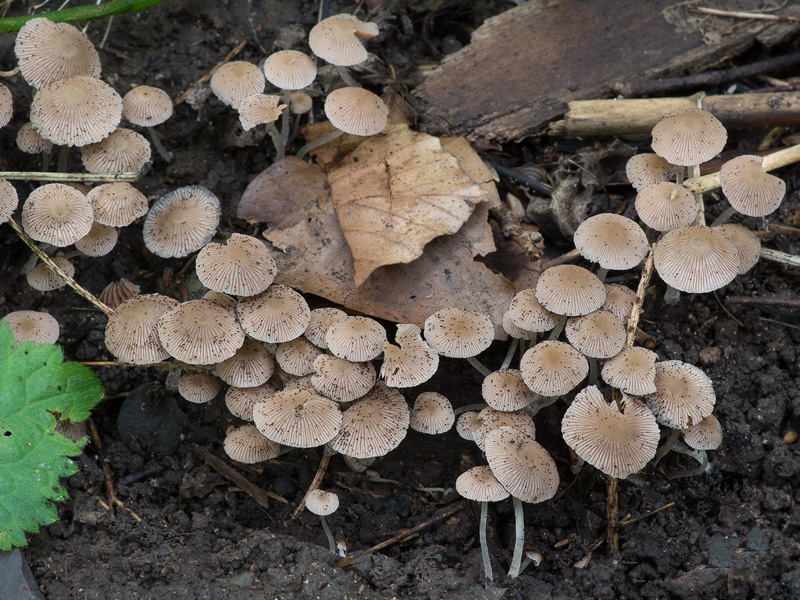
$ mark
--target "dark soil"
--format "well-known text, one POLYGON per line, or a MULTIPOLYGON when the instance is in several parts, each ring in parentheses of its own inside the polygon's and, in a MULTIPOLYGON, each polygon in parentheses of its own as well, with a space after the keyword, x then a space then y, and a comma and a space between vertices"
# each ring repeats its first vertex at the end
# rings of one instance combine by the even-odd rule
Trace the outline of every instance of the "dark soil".
MULTIPOLYGON (((556 500, 526 507, 526 543, 544 556, 542 564, 503 586, 484 588, 477 536, 477 506, 473 504, 406 543, 391 546, 345 570, 335 567, 318 519, 307 512, 293 522, 289 516, 315 473, 321 451, 294 451, 270 463, 243 471, 254 484, 286 497, 293 505, 274 503, 267 511, 211 469, 192 448, 199 443, 218 455, 226 427, 233 422, 220 397, 206 406, 178 402, 202 434, 190 430, 174 454, 153 456, 147 436, 124 445, 115 423, 124 397, 144 381, 163 383, 166 373, 153 369, 97 368, 108 395, 93 415, 104 446, 88 445, 77 474, 66 482, 71 498, 60 506, 61 520, 32 536, 25 554, 48 600, 139 598, 211 599, 270 598, 531 598, 765 598, 800 599, 800 490, 800 444, 784 442, 783 435, 800 427, 800 320, 796 311, 725 305, 727 295, 798 297, 798 273, 764 262, 719 293, 684 297, 676 307, 662 304, 663 284, 655 284, 646 298, 642 329, 654 337, 660 359, 679 359, 702 366, 715 383, 725 440, 704 475, 670 480, 668 475, 697 466, 686 456, 670 455, 656 469, 644 473, 642 486, 620 483, 621 513, 635 518, 673 502, 674 506, 625 528, 617 554, 600 545, 582 569, 575 566, 604 532, 605 483, 589 466, 572 475, 568 451, 559 434, 564 404, 556 404, 537 416, 537 435, 558 463, 562 483, 556 500), (108 510, 102 467, 106 459, 120 500, 142 520, 122 508, 108 510)), ((124 94, 132 83, 156 85, 176 98, 245 38, 251 40, 238 57, 256 63, 274 50, 303 45, 296 31, 307 31, 316 20, 317 2, 264 0, 171 0, 143 14, 115 17, 103 58, 104 78, 124 94)), ((460 472, 483 461, 479 450, 452 431, 438 438, 410 432, 403 445, 360 475, 349 470, 340 457, 333 457, 324 485, 340 494, 342 508, 328 519, 335 535, 355 553, 425 520, 459 499, 452 486, 460 472)), ((264 134, 243 134, 235 112, 211 97, 194 108, 184 102, 160 129, 177 159, 168 165, 154 155, 153 170, 136 185, 153 199, 179 186, 200 183, 215 192, 224 204, 223 232, 254 230, 235 219, 236 204, 249 181, 272 161, 264 134)), ((387 65, 392 64, 401 80, 418 64, 435 61, 468 41, 469 32, 486 17, 509 7, 510 2, 444 3, 445 8, 433 14, 417 3, 394 3, 383 19, 383 36, 367 46, 384 60, 363 76, 377 87, 389 80, 387 65)), ((109 360, 103 341, 105 318, 68 291, 43 294, 29 290, 21 272, 30 254, 6 227, 0 230, 2 312, 23 309, 47 310, 60 320, 66 356, 72 360, 109 360)), ((97 294, 110 280, 128 276, 148 292, 195 294, 190 262, 158 260, 143 249, 140 225, 122 230, 119 249, 103 258, 75 257, 78 280, 97 294)), ((13 136, 25 119, 31 91, 18 79, 11 79, 16 111, 12 124, 0 131, 0 170, 38 169, 38 160, 17 152, 13 136)), ((442 392, 458 406, 480 401, 480 377, 456 361, 444 361, 437 377, 422 388, 442 392)), ((513 540, 513 512, 509 500, 490 507, 490 546, 497 574, 507 571, 513 540)), ((770 221, 788 225, 798 210, 797 170, 784 169, 790 195, 770 221)), ((545 139, 506 149, 515 156, 556 155, 545 139)), ((798 254, 797 238, 779 238, 781 250, 798 254)), ((87 32, 99 44, 106 25, 95 21, 87 32)), ((497 365, 504 351, 498 342, 484 359, 497 365)), ((742 138, 739 150, 752 151, 757 142, 742 138)), ((2 69, 13 67, 13 53, 6 49, 2 69)), ((709 211, 713 216, 723 210, 711 195, 709 211)), ((13 35, 4 35, 0 51, 13 45, 13 35)), ((330 14, 354 9, 334 2, 330 14)), ((17 184, 22 198, 30 191, 29 184, 17 184)))

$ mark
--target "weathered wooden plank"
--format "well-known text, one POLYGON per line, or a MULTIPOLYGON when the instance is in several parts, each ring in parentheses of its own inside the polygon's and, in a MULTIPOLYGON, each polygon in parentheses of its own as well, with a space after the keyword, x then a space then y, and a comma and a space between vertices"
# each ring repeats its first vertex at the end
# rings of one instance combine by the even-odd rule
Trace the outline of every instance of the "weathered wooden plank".
MULTIPOLYGON (((451 133, 466 135, 475 144, 485 147, 511 140, 517 140, 538 131, 542 125, 565 111, 567 101, 607 96, 610 83, 616 80, 670 76, 703 69, 752 45, 757 40, 771 45, 800 28, 797 22, 775 22, 707 17, 700 19, 674 6, 674 0, 649 0, 643 3, 624 0, 530 0, 520 6, 488 20, 474 32, 470 44, 458 52, 448 56, 416 91, 432 129, 444 121, 452 128, 451 133)), ((713 7, 740 10, 764 9, 761 0, 719 0, 707 4, 713 7)), ((790 3, 775 14, 800 16, 800 4, 790 3)))

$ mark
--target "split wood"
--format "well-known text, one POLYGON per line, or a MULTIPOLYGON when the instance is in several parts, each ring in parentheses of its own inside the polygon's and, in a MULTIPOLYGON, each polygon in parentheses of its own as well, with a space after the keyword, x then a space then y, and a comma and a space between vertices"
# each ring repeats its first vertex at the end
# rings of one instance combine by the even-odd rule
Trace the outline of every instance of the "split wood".
POLYGON ((458 513, 466 507, 466 502, 460 501, 454 506, 435 516, 376 545, 372 547, 342 559, 335 563, 335 567, 345 567, 365 556, 394 544, 402 542, 416 535, 431 526, 458 513))
MULTIPOLYGON (((593 135, 649 135, 653 127, 666 116, 683 109, 696 107, 696 99, 689 97, 587 100, 570 102, 563 120, 550 123, 549 133, 558 136, 575 137, 593 135)), ((774 93, 755 93, 707 96, 703 99, 703 108, 715 115, 728 129, 744 129, 769 125, 791 126, 800 124, 800 92, 791 91, 774 93)))
POLYGON ((285 498, 273 492, 261 488, 252 483, 224 461, 211 453, 201 446, 195 446, 194 451, 213 469, 219 474, 233 482, 236 486, 249 495, 260 505, 265 509, 269 509, 269 498, 285 504, 290 503, 285 498))
POLYGON ((294 520, 301 514, 305 506, 306 499, 311 492, 319 487, 321 483, 330 461, 330 455, 324 454, 320 462, 320 464, 314 477, 310 485, 303 498, 292 514, 290 519, 294 520))
POLYGON ((76 292, 109 316, 115 311, 101 301, 88 290, 79 284, 73 278, 68 275, 42 250, 38 247, 33 239, 11 218, 7 222, 24 243, 52 270, 76 292))
POLYGON ((245 38, 218 63, 207 73, 201 78, 189 86, 173 103, 173 107, 176 107, 185 101, 186 97, 190 94, 200 85, 208 81, 219 68, 228 62, 242 51, 248 42, 245 38))
POLYGON ((98 453, 98 458, 101 464, 104 475, 104 486, 109 500, 113 506, 119 507, 129 512, 136 522, 142 522, 142 518, 134 511, 125 505, 118 497, 115 492, 111 471, 106 461, 103 457, 101 439, 98 431, 93 419, 89 418, 88 423, 91 435, 98 453))

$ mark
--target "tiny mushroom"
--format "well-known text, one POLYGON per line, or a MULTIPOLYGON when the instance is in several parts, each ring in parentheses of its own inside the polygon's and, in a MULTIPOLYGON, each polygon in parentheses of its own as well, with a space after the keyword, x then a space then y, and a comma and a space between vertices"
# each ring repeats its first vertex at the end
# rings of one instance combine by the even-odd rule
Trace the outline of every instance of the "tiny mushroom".
POLYGON ((475 441, 473 434, 480 427, 482 420, 477 411, 466 411, 459 415, 456 421, 456 429, 459 436, 463 439, 471 441, 475 441))
POLYGON ((253 408, 253 421, 260 432, 268 438, 283 445, 302 448, 321 446, 331 441, 339 432, 342 426, 342 414, 337 403, 317 394, 312 390, 292 389, 277 392, 267 399, 256 404, 253 408))
POLYGON ((528 288, 517 292, 511 301, 508 313, 514 325, 528 332, 544 332, 552 330, 558 323, 558 317, 543 307, 536 297, 536 290, 532 288, 528 288))
POLYGON ((698 423, 681 431, 685 442, 689 446, 697 450, 716 450, 721 445, 723 435, 721 425, 718 419, 713 414, 706 417, 698 423))
POLYGON ((305 338, 301 336, 292 340, 279 344, 276 350, 275 357, 280 367, 287 373, 294 376, 304 376, 313 374, 315 370, 314 364, 317 357, 324 352, 305 338))
POLYGON ((328 540, 330 552, 336 554, 336 545, 332 534, 325 519, 325 517, 335 512, 339 506, 339 498, 334 492, 327 492, 320 489, 315 489, 308 492, 305 498, 306 506, 310 512, 319 516, 328 540))
POLYGON ((410 415, 409 426, 416 431, 432 435, 444 433, 451 429, 455 420, 454 412, 450 401, 444 396, 435 392, 424 392, 417 397, 410 415))
POLYGON ((560 396, 568 392, 579 384, 588 375, 589 367, 586 358, 569 344, 558 341, 549 340, 540 343, 527 351, 521 361, 521 371, 523 379, 528 387, 536 393, 548 397, 560 396))
POLYGON ((123 98, 123 115, 130 123, 141 126, 150 127, 161 124, 170 118, 173 112, 173 103, 168 94, 160 88, 144 85, 139 85, 127 92, 123 98))
MULTIPOLYGON (((44 292, 57 290, 65 286, 66 282, 54 271, 45 263, 39 263, 26 275, 27 283, 34 289, 44 292)), ((75 267, 68 259, 61 257, 55 257, 51 259, 64 273, 71 277, 75 275, 75 267)))
POLYGON ((247 388, 242 388, 231 386, 226 393, 225 398, 225 404, 228 409, 234 416, 247 421, 253 421, 253 409, 256 404, 267 400, 279 391, 267 382, 261 385, 247 388))
POLYGON ((208 402, 217 396, 220 390, 219 380, 211 373, 207 371, 196 371, 182 374, 178 384, 178 391, 181 396, 188 401, 193 403, 200 404, 208 402))
POLYGON ((472 433, 472 439, 481 450, 485 450, 485 441, 489 433, 501 427, 505 426, 512 427, 518 431, 534 439, 536 434, 535 426, 530 412, 524 410, 520 410, 511 412, 505 411, 499 411, 490 407, 486 407, 480 411, 477 418, 479 425, 472 433))
POLYGON ((109 318, 105 332, 105 342, 109 351, 121 361, 139 365, 151 364, 168 358, 169 354, 162 346, 158 336, 158 321, 162 314, 179 304, 177 300, 158 294, 148 294, 135 296, 121 304, 109 318))
POLYGON ((588 357, 606 359, 614 356, 620 352, 625 344, 626 338, 626 331, 621 321, 610 312, 603 310, 598 310, 585 316, 568 318, 565 329, 567 338, 572 346, 588 357))
POLYGON ((322 349, 327 349, 327 344, 325 340, 328 328, 338 319, 348 316, 345 312, 337 308, 328 307, 315 309, 310 312, 310 318, 309 323, 303 335, 316 346, 322 349))
POLYGON ((226 383, 239 388, 255 387, 264 384, 273 374, 275 365, 272 356, 264 345, 253 339, 246 339, 242 345, 231 358, 226 359, 215 366, 215 374, 226 383))
POLYGON ((313 362, 313 374, 311 378, 312 386, 321 394, 337 402, 350 402, 366 395, 373 387, 376 381, 376 372, 371 362, 363 362, 357 363, 326 354, 320 354, 313 362))
POLYGON ((231 61, 220 66, 213 74, 210 81, 210 87, 213 93, 225 104, 238 110, 241 101, 250 96, 263 92, 266 82, 264 74, 256 65, 245 61, 231 61))
POLYGON ((258 295, 241 298, 237 305, 236 310, 241 326, 248 335, 260 341, 272 343, 282 343, 299 337, 307 329, 310 319, 310 310, 304 298, 298 292, 287 286, 274 284, 258 295))
POLYGON ((541 305, 549 311, 559 315, 578 316, 588 314, 600 308, 605 300, 606 294, 603 284, 593 273, 581 267, 572 265, 559 265, 546 269, 540 276, 535 289, 535 294, 541 305))
POLYGON ((22 207, 22 224, 26 233, 35 240, 48 243, 58 247, 68 246, 88 234, 94 221, 91 205, 83 194, 77 190, 64 184, 52 183, 33 189, 22 207))
POLYGON ((684 187, 668 182, 663 182, 651 185, 640 190, 635 199, 635 208, 641 220, 649 227, 657 231, 664 232, 690 225, 695 220, 697 212, 696 202, 692 194, 684 187))
POLYGON ((317 69, 313 60, 305 53, 293 50, 283 50, 272 54, 265 60, 263 68, 266 79, 272 84, 282 90, 298 90, 308 87, 315 80, 317 73, 317 69))
POLYGON ((30 122, 26 122, 17 132, 16 141, 18 148, 22 151, 29 154, 39 154, 45 152, 51 152, 53 144, 50 140, 43 138, 30 122))
POLYGON ((150 208, 142 230, 145 244, 150 251, 163 258, 180 258, 199 250, 209 242, 216 231, 221 215, 221 207, 218 198, 203 186, 193 185, 179 188, 165 195, 150 208))
POLYGON ((239 296, 253 296, 265 291, 272 282, 277 272, 277 267, 270 251, 265 244, 256 238, 234 232, 225 244, 209 243, 203 247, 196 259, 196 270, 200 282, 209 289, 227 294, 239 296))
POLYGON ((313 53, 320 58, 336 66, 352 66, 367 60, 368 55, 360 40, 377 36, 379 32, 377 24, 369 22, 362 22, 350 14, 339 14, 320 21, 309 33, 309 45, 313 53))
POLYGON ((276 458, 280 452, 280 445, 264 437, 253 424, 247 424, 231 430, 226 435, 224 443, 224 450, 231 459, 240 463, 253 464, 276 458))
POLYGON ((89 232, 83 237, 75 242, 75 248, 85 255, 94 257, 103 256, 109 253, 116 246, 118 238, 117 230, 113 227, 94 222, 89 232))
POLYGON ((92 207, 94 220, 99 223, 113 227, 122 227, 130 225, 137 219, 147 214, 148 210, 148 204, 147 197, 128 182, 113 182, 100 185, 91 189, 86 196, 92 207))
POLYGON ((519 370, 513 369, 503 369, 492 373, 484 379, 482 386, 482 395, 487 404, 495 410, 508 412, 520 410, 531 404, 535 400, 535 395, 525 383, 519 370))
POLYGON ((636 346, 624 348, 615 356, 605 363, 601 372, 602 379, 609 385, 625 393, 640 396, 656 392, 655 381, 655 363, 658 354, 641 347, 636 346))
POLYGON ((721 231, 707 227, 696 226, 678 228, 665 234, 656 246, 654 254, 654 267, 663 281, 677 290, 688 293, 704 293, 719 289, 732 281, 738 273, 740 261, 736 247, 721 231))
POLYGON ((383 350, 383 346, 386 341, 386 332, 383 326, 375 320, 368 317, 354 316, 348 316, 337 320, 328 329, 326 335, 326 343, 330 352, 335 356, 354 362, 364 362, 376 358, 383 350))
POLYGON ((758 262, 760 255, 761 244, 759 239, 753 231, 741 225, 729 223, 714 228, 723 233, 733 244, 736 248, 739 256, 740 263, 738 273, 743 275, 752 268, 758 262))
POLYGON ((724 194, 735 210, 743 214, 754 217, 763 217, 773 212, 780 206, 786 191, 786 185, 783 180, 766 172, 762 165, 763 157, 752 155, 743 155, 726 162, 720 169, 720 183, 724 194))
POLYGON ((261 94, 255 94, 246 98, 241 101, 238 108, 240 121, 245 132, 261 124, 270 124, 275 122, 281 115, 283 111, 287 106, 281 103, 281 97, 277 95, 261 94))
POLYGON ((727 140, 727 132, 721 122, 709 112, 698 108, 688 108, 672 114, 658 122, 652 130, 652 149, 671 164, 685 166, 698 165, 711 159, 723 149, 727 140))
POLYGON ((629 317, 636 297, 636 293, 628 287, 618 284, 604 284, 606 291, 606 299, 601 308, 614 314, 621 322, 626 323, 629 317))
POLYGON ((637 192, 653 184, 667 181, 678 174, 683 172, 683 168, 670 164, 668 161, 654 153, 644 153, 635 155, 629 159, 626 165, 626 173, 629 181, 637 192))
POLYGON ((398 324, 395 339, 399 347, 385 341, 383 351, 384 356, 380 372, 381 376, 389 387, 411 387, 416 386, 430 379, 437 370, 439 362, 439 355, 422 339, 420 327, 412 324, 398 324))
POLYGON ((105 287, 99 296, 99 300, 114 310, 121 305, 121 304, 139 293, 141 287, 122 277, 120 280, 112 282, 105 287))
POLYGON ((13 185, 7 180, 0 178, 0 224, 6 223, 18 206, 18 195, 13 185))
POLYGON ((626 217, 612 213, 601 213, 587 219, 579 225, 574 234, 574 242, 577 250, 589 261, 598 263, 603 270, 626 270, 635 267, 647 256, 649 249, 648 242, 644 232, 639 225, 626 217))
POLYGON ((117 128, 101 141, 85 145, 81 152, 81 159, 87 171, 91 173, 110 173, 139 172, 151 158, 151 150, 149 142, 140 134, 129 129, 117 128))
POLYGON ((716 398, 711 380, 702 370, 693 365, 676 360, 655 363, 655 383, 657 390, 646 397, 645 402, 660 424, 677 429, 683 429, 693 426, 711 414, 716 402, 716 398))
POLYGON ((4 316, 2 320, 8 323, 11 328, 16 343, 20 343, 26 341, 33 341, 36 345, 43 344, 55 344, 58 338, 60 329, 57 320, 49 314, 42 312, 26 310, 12 312, 4 316))
POLYGON ((473 357, 489 348, 494 338, 494 326, 488 316, 469 309, 450 307, 435 312, 426 319, 424 329, 426 342, 438 353, 442 356, 453 358, 468 358, 473 357))

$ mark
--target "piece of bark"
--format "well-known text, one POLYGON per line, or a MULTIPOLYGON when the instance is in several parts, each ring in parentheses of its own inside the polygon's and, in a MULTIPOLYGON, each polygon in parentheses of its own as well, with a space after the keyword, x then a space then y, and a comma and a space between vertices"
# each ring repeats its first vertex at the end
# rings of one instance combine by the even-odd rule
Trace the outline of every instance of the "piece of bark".
MULTIPOLYGON (((757 41, 770 46, 798 30, 798 23, 774 23, 759 21, 730 23, 731 19, 690 14, 670 0, 652 0, 648 2, 565 0, 531 0, 487 21, 473 33, 471 44, 447 57, 415 92, 428 119, 425 123, 433 130, 441 123, 447 123, 452 130, 447 133, 466 135, 471 142, 482 147, 496 146, 508 140, 519 140, 538 131, 542 125, 564 112, 568 101, 598 97, 606 93, 610 82, 634 78, 650 79, 701 70, 746 49, 757 41)), ((789 4, 774 14, 800 16, 800 5, 789 4)), ((760 0, 740 0, 737 9, 748 10, 761 8, 760 0)))
MULTIPOLYGON (((691 97, 673 98, 587 100, 570 102, 564 119, 550 123, 549 133, 558 136, 573 137, 595 135, 649 135, 654 125, 664 117, 676 111, 697 106, 696 98, 691 97)), ((794 126, 800 124, 800 92, 779 92, 762 94, 756 93, 708 96, 702 99, 702 107, 713 114, 729 129, 743 129, 764 126, 794 126)))

